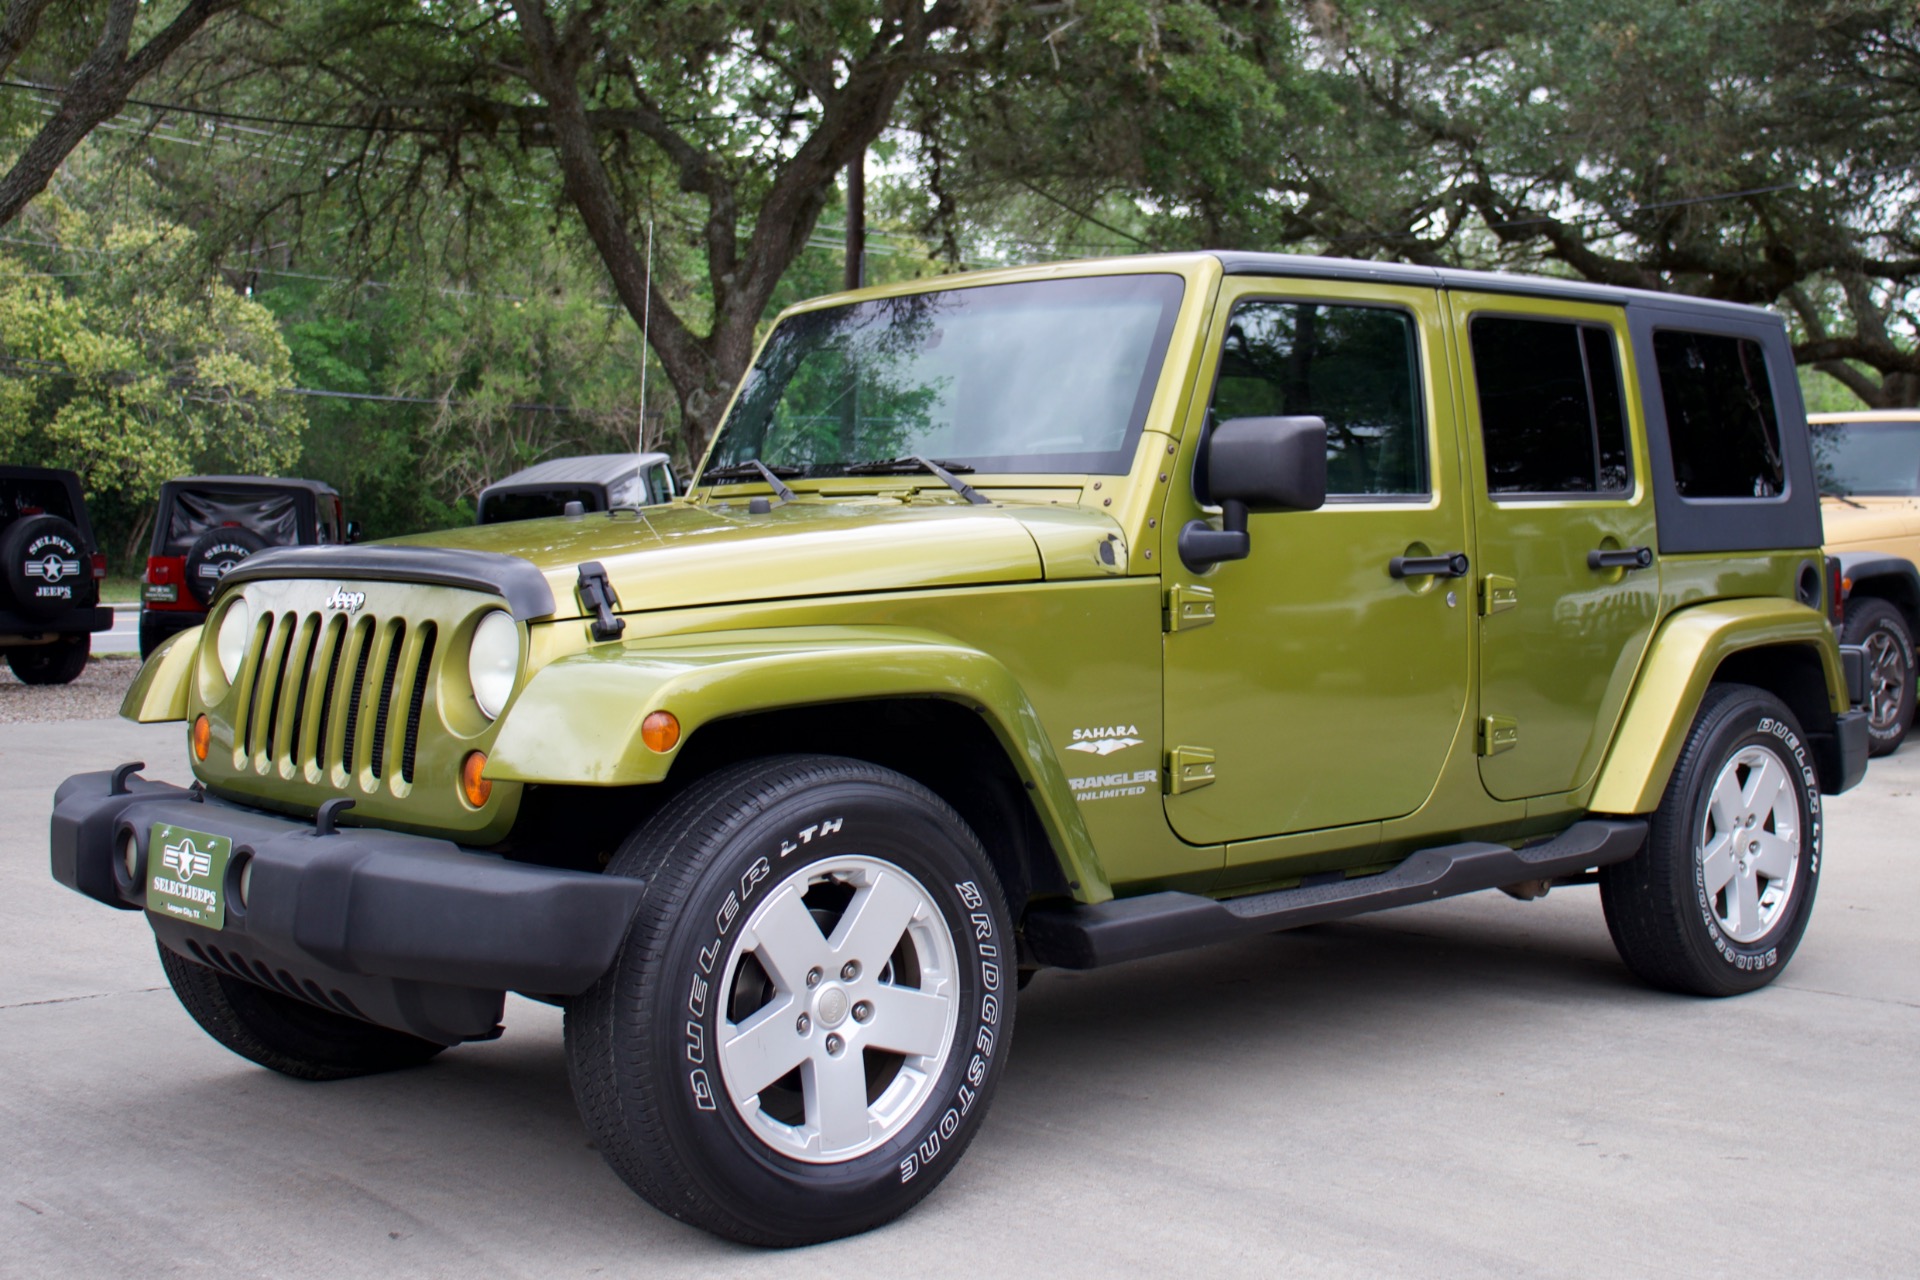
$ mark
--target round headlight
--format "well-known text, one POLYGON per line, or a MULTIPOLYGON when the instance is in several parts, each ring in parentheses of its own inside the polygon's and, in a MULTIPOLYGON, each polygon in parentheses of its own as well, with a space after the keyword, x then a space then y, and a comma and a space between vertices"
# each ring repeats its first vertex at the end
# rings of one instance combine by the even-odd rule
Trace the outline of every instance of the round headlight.
POLYGON ((469 680, 478 706, 488 719, 496 718, 512 693, 520 662, 520 630, 508 613, 496 610, 487 614, 475 627, 469 650, 469 680))
POLYGON ((236 678, 244 657, 252 622, 251 609, 243 597, 235 600, 225 613, 216 637, 216 653, 219 664, 229 683, 236 678))

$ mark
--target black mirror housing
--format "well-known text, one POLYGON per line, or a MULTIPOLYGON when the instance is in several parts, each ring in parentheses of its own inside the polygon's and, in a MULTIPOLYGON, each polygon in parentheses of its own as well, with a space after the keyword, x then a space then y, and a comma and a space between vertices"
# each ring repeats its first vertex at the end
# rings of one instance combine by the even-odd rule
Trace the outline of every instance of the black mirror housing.
POLYGON ((1211 431, 1205 462, 1208 494, 1215 503, 1241 502, 1252 512, 1315 511, 1325 503, 1327 482, 1326 431, 1324 420, 1316 416, 1241 417, 1220 423, 1211 431))
POLYGON ((1201 466, 1208 496, 1222 507, 1222 528, 1217 530, 1203 520, 1190 521, 1182 530, 1177 544, 1183 561, 1191 571, 1202 572, 1223 561, 1246 558, 1251 548, 1246 522, 1250 511, 1271 512, 1315 510, 1325 504, 1327 475, 1325 422, 1317 416, 1238 417, 1216 425, 1210 433, 1201 466))

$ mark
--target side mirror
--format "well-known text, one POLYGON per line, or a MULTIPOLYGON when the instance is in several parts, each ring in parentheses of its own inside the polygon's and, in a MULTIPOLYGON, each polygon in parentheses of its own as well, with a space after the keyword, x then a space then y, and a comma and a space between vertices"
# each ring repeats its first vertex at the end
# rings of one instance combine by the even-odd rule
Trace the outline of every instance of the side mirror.
POLYGON ((1236 418, 1215 425, 1205 442, 1200 465, 1208 496, 1222 507, 1222 528, 1216 530, 1205 520, 1192 520, 1181 530, 1177 548, 1187 568, 1199 573, 1222 561, 1244 559, 1251 549, 1247 523, 1249 512, 1311 511, 1324 505, 1326 494, 1326 427, 1323 419, 1311 416, 1236 418))
POLYGON ((345 542, 349 544, 359 543, 364 538, 362 527, 358 521, 350 520, 345 523, 345 542))

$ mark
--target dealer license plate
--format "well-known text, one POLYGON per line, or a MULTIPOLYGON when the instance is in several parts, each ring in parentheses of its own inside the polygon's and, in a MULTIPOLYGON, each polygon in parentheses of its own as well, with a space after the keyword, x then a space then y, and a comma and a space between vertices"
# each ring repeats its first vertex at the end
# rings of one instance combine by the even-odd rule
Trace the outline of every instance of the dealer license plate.
POLYGON ((147 908, 151 911, 212 929, 222 929, 225 919, 225 880, 232 849, 231 838, 156 822, 149 833, 147 865, 148 869, 147 908))

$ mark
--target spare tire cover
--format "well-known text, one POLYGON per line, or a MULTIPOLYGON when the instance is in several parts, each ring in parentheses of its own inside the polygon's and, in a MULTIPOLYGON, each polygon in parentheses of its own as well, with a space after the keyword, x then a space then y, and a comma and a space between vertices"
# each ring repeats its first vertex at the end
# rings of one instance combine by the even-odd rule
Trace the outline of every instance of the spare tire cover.
POLYGON ((210 603, 222 578, 242 561, 268 545, 265 539, 244 526, 212 528, 199 536, 188 550, 185 567, 188 590, 203 606, 210 603))
POLYGON ((14 524, 0 541, 0 568, 11 604, 21 613, 33 618, 50 619, 77 609, 95 605, 98 587, 92 573, 89 548, 73 523, 54 515, 41 514, 28 517, 14 524))

